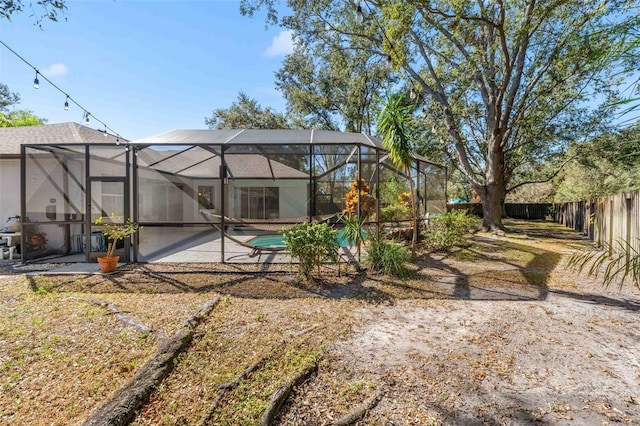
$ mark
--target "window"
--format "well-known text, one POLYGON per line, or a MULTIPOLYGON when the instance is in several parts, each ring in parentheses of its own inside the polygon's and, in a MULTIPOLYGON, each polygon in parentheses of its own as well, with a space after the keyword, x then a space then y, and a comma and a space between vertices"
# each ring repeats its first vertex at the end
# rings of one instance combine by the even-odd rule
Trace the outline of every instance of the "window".
POLYGON ((235 212, 240 218, 257 219, 274 219, 279 217, 279 187, 241 187, 235 189, 235 212))
POLYGON ((150 180, 141 180, 139 199, 139 210, 140 220, 145 221, 158 221, 162 222, 169 221, 183 221, 183 184, 168 182, 157 182, 150 180))

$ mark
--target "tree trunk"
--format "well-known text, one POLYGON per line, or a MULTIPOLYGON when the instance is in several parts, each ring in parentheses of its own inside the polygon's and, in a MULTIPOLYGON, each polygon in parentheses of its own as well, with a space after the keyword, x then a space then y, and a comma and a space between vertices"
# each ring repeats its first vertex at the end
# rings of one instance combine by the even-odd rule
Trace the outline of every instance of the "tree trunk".
POLYGON ((417 245, 418 235, 418 223, 416 197, 413 181, 411 173, 411 166, 406 167, 406 171, 409 181, 411 197, 412 221, 412 237, 411 252, 413 257, 415 257, 417 245))
POLYGON ((503 200, 502 192, 497 184, 485 186, 479 193, 482 202, 483 218, 483 231, 493 232, 499 230, 504 230, 504 226, 502 222, 503 200))
POLYGON ((494 232, 500 230, 504 230, 502 219, 503 208, 506 191, 505 157, 502 145, 502 140, 505 134, 495 127, 491 140, 489 142, 489 154, 487 158, 486 171, 486 179, 484 185, 479 185, 474 188, 481 199, 483 212, 483 231, 490 232, 494 232))

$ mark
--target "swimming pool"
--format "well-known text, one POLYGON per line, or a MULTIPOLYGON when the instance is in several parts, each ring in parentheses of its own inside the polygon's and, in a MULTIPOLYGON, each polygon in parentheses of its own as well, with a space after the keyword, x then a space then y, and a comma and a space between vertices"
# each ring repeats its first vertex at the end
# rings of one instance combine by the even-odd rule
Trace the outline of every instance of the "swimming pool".
MULTIPOLYGON (((255 246, 260 247, 282 248, 286 247, 282 235, 274 235, 270 234, 268 235, 260 235, 247 240, 247 243, 251 244, 255 246)), ((341 247, 348 247, 349 245, 348 239, 343 230, 339 230, 336 238, 337 244, 341 247)))

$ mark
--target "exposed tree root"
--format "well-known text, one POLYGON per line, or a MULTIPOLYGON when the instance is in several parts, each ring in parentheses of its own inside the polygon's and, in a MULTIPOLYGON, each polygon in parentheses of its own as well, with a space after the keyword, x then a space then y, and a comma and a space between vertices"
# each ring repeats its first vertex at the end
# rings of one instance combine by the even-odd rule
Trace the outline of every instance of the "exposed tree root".
MULTIPOLYGON (((116 319, 134 328, 140 332, 144 334, 151 334, 154 330, 150 327, 134 319, 123 313, 119 306, 108 302, 96 299, 90 298, 83 298, 79 300, 83 300, 105 308, 109 310, 115 314, 116 319)), ((155 336, 158 341, 163 336, 163 332, 155 336)))
POLYGON ((348 426, 354 423, 360 419, 370 410, 375 407, 383 395, 383 391, 379 391, 378 393, 368 400, 360 404, 351 412, 332 423, 332 426, 348 426))
POLYGON ((231 381, 218 386, 218 392, 215 399, 212 403, 209 409, 201 421, 200 424, 204 426, 209 424, 214 413, 221 401, 226 391, 231 391, 236 387, 250 374, 261 368, 264 364, 272 355, 275 352, 285 344, 282 342, 269 351, 269 353, 248 367, 231 381))
POLYGON ((320 358, 317 358, 313 364, 304 370, 299 372, 290 380, 286 382, 276 389, 276 390, 271 396, 269 405, 265 411, 261 421, 261 426, 267 426, 271 425, 280 408, 294 387, 296 387, 303 383, 309 376, 317 370, 320 358))
POLYGON ((85 426, 104 425, 126 425, 134 418, 136 413, 146 402, 151 394, 164 378, 173 370, 175 357, 184 350, 191 342, 194 336, 194 329, 201 322, 203 318, 211 312, 220 299, 218 297, 203 306, 200 310, 183 322, 175 334, 162 342, 152 357, 135 375, 132 379, 117 391, 107 402, 92 413, 84 424, 85 426))

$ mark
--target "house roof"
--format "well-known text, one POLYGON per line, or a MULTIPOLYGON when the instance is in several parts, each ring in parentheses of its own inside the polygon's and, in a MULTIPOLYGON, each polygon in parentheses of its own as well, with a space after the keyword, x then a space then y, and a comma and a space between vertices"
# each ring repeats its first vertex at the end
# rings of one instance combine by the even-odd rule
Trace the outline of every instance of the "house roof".
MULTIPOLYGON (((165 172, 195 178, 211 178, 212 171, 218 172, 222 158, 215 153, 200 149, 156 151, 147 149, 140 152, 137 158, 138 165, 144 169, 148 167, 165 172)), ((244 154, 226 155, 225 160, 230 178, 271 178, 308 179, 309 174, 295 169, 276 160, 263 155, 242 153, 244 154)))
MULTIPOLYGON (((97 130, 72 122, 67 123, 49 124, 35 126, 4 128, 0 128, 0 156, 9 157, 15 157, 20 155, 20 148, 21 144, 95 143, 100 144, 114 144, 118 139, 116 136, 97 130)), ((127 142, 125 139, 119 138, 120 141, 127 142)))

